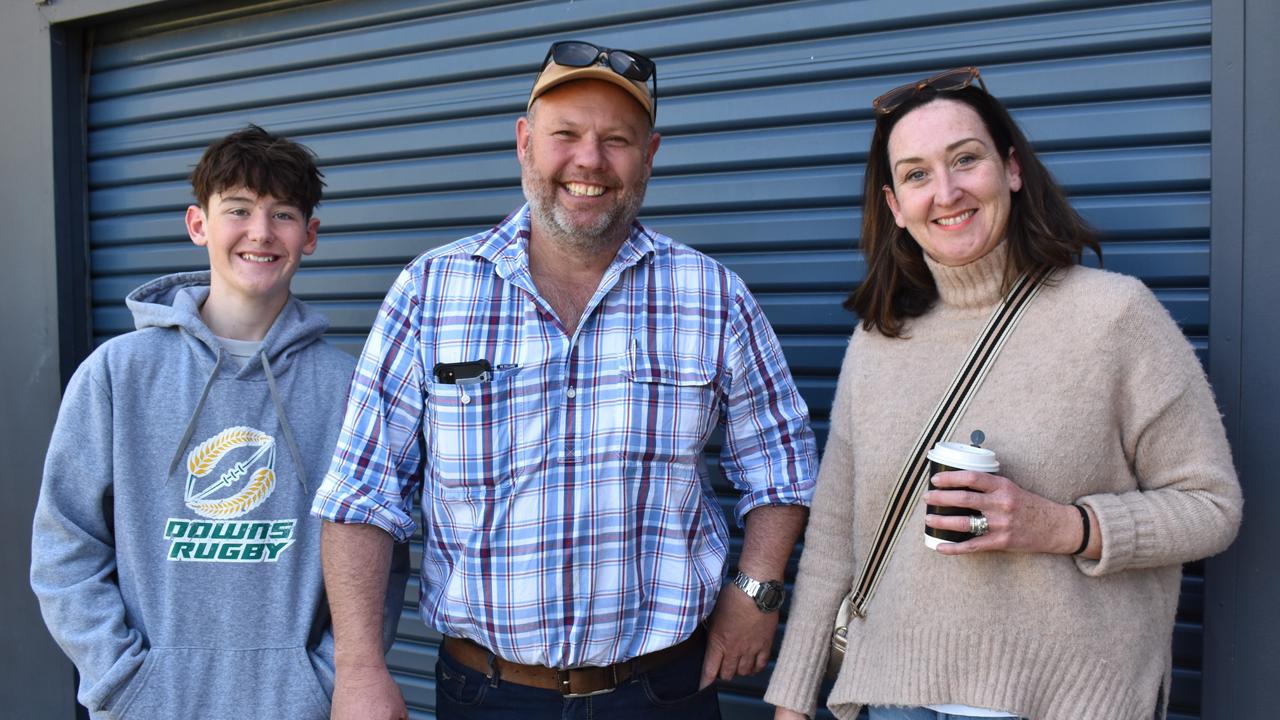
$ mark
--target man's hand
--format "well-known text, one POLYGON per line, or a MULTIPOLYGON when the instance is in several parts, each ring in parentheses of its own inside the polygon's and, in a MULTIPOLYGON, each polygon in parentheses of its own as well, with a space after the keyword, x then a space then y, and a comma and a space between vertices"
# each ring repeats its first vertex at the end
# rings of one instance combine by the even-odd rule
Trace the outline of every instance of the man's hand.
MULTIPOLYGON (((778 612, 763 613, 756 606, 755 601, 735 586, 727 585, 720 590, 714 610, 708 620, 708 643, 703 665, 700 687, 706 687, 718 678, 727 681, 738 675, 752 675, 765 668, 772 653, 772 644, 779 620, 778 612)), ((751 577, 762 580, 781 579, 785 571, 787 560, 804 528, 809 513, 804 506, 759 506, 746 515, 744 544, 737 568, 751 577)))
POLYGON ((702 672, 700 687, 706 687, 718 678, 727 681, 738 675, 752 675, 764 669, 771 655, 773 639, 779 622, 778 612, 763 613, 757 608, 754 601, 735 586, 726 585, 719 594, 715 608, 708 622, 708 641, 702 672))
POLYGON ((407 720, 407 710, 400 690, 385 667, 337 668, 331 714, 331 720, 407 720))

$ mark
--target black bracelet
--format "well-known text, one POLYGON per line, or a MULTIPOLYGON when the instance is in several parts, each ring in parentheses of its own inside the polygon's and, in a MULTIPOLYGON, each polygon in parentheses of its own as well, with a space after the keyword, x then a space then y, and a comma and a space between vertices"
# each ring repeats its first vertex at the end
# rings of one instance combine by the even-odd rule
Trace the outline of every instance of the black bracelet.
POLYGON ((1077 504, 1072 505, 1079 511, 1082 520, 1083 532, 1082 540, 1078 548, 1071 554, 1079 555, 1087 550, 1090 540, 1091 533, 1090 526, 1090 521, 1088 513, 1084 507, 1077 504))

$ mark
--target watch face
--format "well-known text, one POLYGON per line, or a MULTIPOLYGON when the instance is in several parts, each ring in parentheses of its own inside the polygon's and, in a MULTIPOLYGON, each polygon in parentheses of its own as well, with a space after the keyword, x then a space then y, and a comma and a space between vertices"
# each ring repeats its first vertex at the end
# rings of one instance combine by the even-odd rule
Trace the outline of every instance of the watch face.
POLYGON ((780 608, 784 598, 784 591, 780 583, 771 582, 764 584, 762 591, 757 602, 758 606, 763 610, 771 612, 780 608))

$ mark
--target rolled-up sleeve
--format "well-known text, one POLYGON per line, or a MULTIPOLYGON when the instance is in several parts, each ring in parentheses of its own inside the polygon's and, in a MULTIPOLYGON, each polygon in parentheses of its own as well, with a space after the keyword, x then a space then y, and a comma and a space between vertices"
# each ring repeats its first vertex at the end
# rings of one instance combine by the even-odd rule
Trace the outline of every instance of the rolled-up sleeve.
POLYGON ((725 440, 721 454, 721 465, 727 480, 744 494, 735 507, 735 518, 741 527, 747 513, 761 505, 810 505, 815 484, 817 463, 816 447, 807 408, 791 375, 778 339, 759 305, 735 275, 726 358, 730 374, 725 401, 725 440))
POLYGON ((399 542, 407 541, 416 527, 412 516, 412 497, 422 480, 421 430, 423 410, 423 374, 418 348, 420 320, 420 279, 413 264, 401 273, 384 300, 355 370, 343 425, 330 467, 312 505, 311 514, 336 523, 374 525, 388 532, 399 542))

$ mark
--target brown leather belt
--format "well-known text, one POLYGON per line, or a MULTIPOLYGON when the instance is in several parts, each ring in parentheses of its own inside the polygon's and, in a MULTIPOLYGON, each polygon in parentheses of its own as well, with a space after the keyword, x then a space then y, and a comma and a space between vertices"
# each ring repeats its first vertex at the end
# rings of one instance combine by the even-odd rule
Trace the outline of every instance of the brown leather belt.
POLYGON ((497 657, 483 647, 467 639, 445 636, 443 643, 444 650, 462 665, 491 677, 495 670, 499 679, 521 685, 558 691, 565 697, 583 697, 607 693, 634 677, 671 662, 702 646, 704 642, 704 630, 700 627, 687 639, 673 646, 608 666, 591 666, 562 670, 543 666, 514 663, 497 657))

